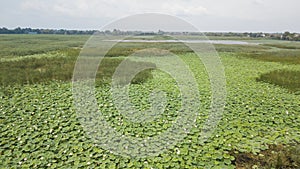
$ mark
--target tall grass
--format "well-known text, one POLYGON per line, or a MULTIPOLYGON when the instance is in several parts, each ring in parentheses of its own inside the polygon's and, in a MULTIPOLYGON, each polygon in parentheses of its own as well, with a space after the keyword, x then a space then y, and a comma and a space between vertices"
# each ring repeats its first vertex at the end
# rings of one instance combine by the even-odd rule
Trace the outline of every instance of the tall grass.
POLYGON ((257 80, 257 81, 270 83, 273 84, 286 88, 293 92, 300 91, 300 71, 282 70, 276 70, 274 71, 260 75, 259 79, 258 77, 257 80))
POLYGON ((116 44, 111 50, 110 49, 106 55, 108 57, 128 56, 140 50, 152 48, 162 49, 164 50, 168 50, 173 53, 176 54, 182 54, 192 52, 194 51, 191 49, 183 43, 158 43, 142 42, 144 43, 138 42, 139 43, 133 42, 127 42, 125 43, 120 43, 116 44))
POLYGON ((263 44, 263 46, 273 47, 283 49, 300 49, 300 43, 295 43, 296 42, 292 43, 284 43, 270 44, 263 44))
POLYGON ((127 83, 125 82, 130 82, 133 84, 140 84, 145 82, 149 79, 153 78, 151 71, 156 68, 156 65, 152 63, 146 62, 139 62, 128 60, 127 59, 125 62, 123 58, 109 58, 105 57, 100 63, 98 71, 96 75, 96 86, 99 86, 104 83, 111 83, 112 81, 113 76, 116 71, 116 68, 124 61, 123 65, 125 65, 126 66, 122 67, 126 72, 122 72, 125 73, 121 75, 124 75, 114 80, 118 80, 115 82, 119 84, 119 85, 123 85, 127 83), (132 71, 139 67, 151 67, 151 69, 149 69, 139 72, 133 79, 129 79, 130 76, 132 71))
MULTIPOLYGON (((258 79, 257 77, 257 81, 262 82, 264 82, 280 86, 289 90, 292 92, 296 92, 300 91, 300 71, 282 70, 276 70, 263 74, 262 73, 258 79)), ((276 62, 284 64, 300 64, 300 50, 279 50, 275 52, 266 51, 264 52, 247 53, 239 54, 244 57, 256 59, 260 61, 272 62, 276 62)))
POLYGON ((230 44, 232 45, 224 44, 215 44, 214 46, 216 50, 216 51, 221 52, 226 52, 243 53, 251 53, 262 52, 270 48, 266 46, 256 45, 242 45, 230 44))
MULTIPOLYGON (((73 74, 75 63, 80 50, 78 49, 67 49, 65 50, 61 50, 59 51, 63 57, 59 56, 37 58, 35 57, 29 58, 13 61, 6 61, 0 62, 0 84, 4 86, 19 84, 23 85, 26 84, 42 83, 46 83, 53 80, 62 81, 71 81, 73 74)), ((107 57, 102 60, 101 65, 97 73, 96 81, 98 85, 104 83, 110 83, 114 72, 117 67, 123 60, 122 58, 107 58, 107 57)), ((147 70, 138 74, 132 81, 132 83, 144 83, 147 79, 152 78, 151 70, 147 70)), ((129 65, 132 69, 136 65, 151 64, 151 67, 156 67, 153 64, 145 62, 138 63, 133 61, 129 61, 129 65)))
POLYGON ((267 52, 269 51, 262 52, 248 53, 244 53, 240 54, 241 56, 256 59, 262 61, 274 62, 278 62, 286 64, 300 64, 300 50, 279 50, 281 51, 267 52))
POLYGON ((88 38, 90 36, 82 35, 71 35, 65 36, 67 35, 0 35, 0 58, 6 58, 18 56, 24 56, 29 55, 38 54, 64 49, 75 47, 82 47, 88 38))

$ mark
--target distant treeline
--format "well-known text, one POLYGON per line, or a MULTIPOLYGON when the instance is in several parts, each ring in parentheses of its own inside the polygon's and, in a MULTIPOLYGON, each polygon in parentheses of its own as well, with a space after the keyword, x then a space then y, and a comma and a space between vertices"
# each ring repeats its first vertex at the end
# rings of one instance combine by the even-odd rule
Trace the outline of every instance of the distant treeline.
POLYGON ((241 37, 258 38, 275 39, 282 40, 299 41, 300 41, 300 34, 298 33, 291 33, 287 31, 288 32, 280 33, 272 33, 254 32, 246 32, 242 33, 230 32, 209 32, 204 34, 207 36, 212 36, 237 37, 241 37))
MULTIPOLYGON (((158 32, 152 32, 132 31, 122 31, 117 29, 111 30, 113 31, 108 30, 101 32, 100 32, 96 30, 77 30, 55 29, 41 29, 25 28, 21 28, 19 27, 14 29, 10 29, 3 27, 4 28, 0 28, 0 34, 56 34, 77 35, 91 35, 97 32, 100 33, 114 35, 202 35, 202 33, 196 32, 165 32, 161 30, 158 30, 158 32)), ((207 36, 211 36, 232 37, 238 37, 259 38, 276 39, 285 40, 296 41, 300 41, 300 34, 298 33, 292 33, 288 32, 280 33, 274 33, 252 32, 246 32, 242 33, 234 32, 205 32, 206 37, 207 36)))
POLYGON ((4 28, 0 28, 0 34, 60 34, 77 35, 90 35, 96 32, 95 30, 74 30, 56 29, 41 29, 25 28, 21 28, 19 27, 14 29, 10 29, 3 27, 4 28))

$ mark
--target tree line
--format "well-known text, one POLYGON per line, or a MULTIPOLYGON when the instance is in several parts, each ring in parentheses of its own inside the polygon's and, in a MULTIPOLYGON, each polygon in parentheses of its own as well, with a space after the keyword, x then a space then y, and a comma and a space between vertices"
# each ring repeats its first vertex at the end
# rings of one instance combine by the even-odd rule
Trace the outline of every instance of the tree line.
POLYGON ((242 33, 236 32, 208 32, 204 34, 207 36, 215 36, 232 37, 240 37, 257 38, 273 39, 280 40, 298 41, 300 41, 300 34, 298 33, 292 33, 287 31, 283 33, 272 33, 254 32, 246 32, 242 33))
POLYGON ((40 29, 26 28, 22 28, 18 27, 14 29, 10 29, 3 27, 4 28, 0 28, 0 34, 60 34, 77 35, 91 35, 95 33, 97 31, 93 30, 75 30, 57 29, 40 29))
MULTIPOLYGON (((91 35, 97 32, 100 33, 111 35, 181 35, 179 34, 186 35, 202 35, 202 33, 196 32, 165 32, 161 30, 157 32, 153 32, 131 31, 122 31, 117 29, 111 30, 113 31, 107 30, 101 32, 94 30, 77 30, 55 29, 40 29, 26 28, 22 28, 18 27, 14 29, 10 29, 3 27, 4 28, 0 28, 0 34, 57 34, 78 35, 91 35)), ((283 40, 296 41, 300 41, 300 34, 298 33, 291 33, 287 31, 288 32, 280 33, 274 33, 252 32, 246 32, 242 33, 236 32, 209 32, 203 33, 207 36, 214 36, 235 37, 239 37, 260 38, 274 39, 283 40)))

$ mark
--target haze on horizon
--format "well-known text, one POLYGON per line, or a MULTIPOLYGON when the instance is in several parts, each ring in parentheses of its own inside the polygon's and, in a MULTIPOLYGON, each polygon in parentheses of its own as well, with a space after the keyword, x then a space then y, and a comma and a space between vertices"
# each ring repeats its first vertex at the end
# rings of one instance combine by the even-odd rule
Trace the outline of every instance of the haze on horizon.
POLYGON ((72 29, 89 30, 94 29, 98 30, 103 26, 117 19, 135 14, 150 13, 157 13, 173 15, 185 20, 196 26, 200 31, 207 32, 282 32, 286 31, 295 32, 300 32, 300 24, 299 20, 300 16, 298 9, 300 2, 299 0, 228 0, 167 0, 163 1, 155 0, 112 0, 108 1, 102 0, 33 0, 12 0, 3 2, 0 8, 2 15, 0 15, 1 27, 13 28, 20 27, 42 28, 63 29, 72 29))

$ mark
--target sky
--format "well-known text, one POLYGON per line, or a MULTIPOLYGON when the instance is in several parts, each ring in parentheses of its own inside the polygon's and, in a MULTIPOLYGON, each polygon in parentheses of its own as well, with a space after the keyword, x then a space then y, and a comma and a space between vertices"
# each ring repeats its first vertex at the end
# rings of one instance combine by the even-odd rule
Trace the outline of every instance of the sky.
POLYGON ((0 18, 0 27, 14 28, 19 27, 62 29, 99 30, 105 25, 120 18, 136 14, 151 13, 155 13, 166 14, 178 17, 194 25, 199 31, 206 32, 282 32, 286 31, 295 32, 300 32, 300 13, 299 8, 300 4, 300 0, 14 0, 6 1, 2 0, 0 8, 1 13, 0 18))

